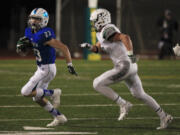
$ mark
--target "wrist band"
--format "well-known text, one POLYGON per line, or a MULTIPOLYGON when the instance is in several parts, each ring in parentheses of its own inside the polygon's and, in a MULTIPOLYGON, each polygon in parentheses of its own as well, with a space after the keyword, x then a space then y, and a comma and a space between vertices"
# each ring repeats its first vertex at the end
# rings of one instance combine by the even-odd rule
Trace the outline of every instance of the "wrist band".
POLYGON ((96 46, 95 45, 96 49, 95 53, 98 53, 99 51, 98 47, 96 46))

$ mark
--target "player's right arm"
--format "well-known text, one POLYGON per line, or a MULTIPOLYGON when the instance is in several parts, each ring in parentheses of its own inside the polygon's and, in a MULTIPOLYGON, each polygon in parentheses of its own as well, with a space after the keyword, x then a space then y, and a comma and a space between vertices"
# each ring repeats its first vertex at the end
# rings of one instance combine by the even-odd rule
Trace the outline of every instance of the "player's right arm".
POLYGON ((111 40, 114 42, 119 41, 121 41, 125 46, 128 52, 129 51, 133 51, 133 47, 132 42, 129 36, 129 35, 121 33, 115 33, 111 40))
POLYGON ((132 62, 133 63, 137 62, 136 61, 136 58, 133 53, 133 46, 130 36, 126 34, 118 32, 114 27, 108 27, 104 29, 103 34, 103 38, 108 41, 110 42, 114 42, 121 41, 126 48, 127 52, 128 55, 132 62))
POLYGON ((129 55, 129 53, 133 54, 133 46, 130 36, 126 34, 118 32, 115 28, 111 26, 112 27, 108 27, 103 30, 103 38, 108 41, 110 42, 114 42, 121 41, 124 45, 126 48, 128 52, 129 55))
POLYGON ((98 42, 94 45, 92 45, 88 43, 84 43, 80 44, 81 49, 82 48, 86 48, 95 53, 96 53, 100 52, 101 48, 101 46, 100 42, 98 42))

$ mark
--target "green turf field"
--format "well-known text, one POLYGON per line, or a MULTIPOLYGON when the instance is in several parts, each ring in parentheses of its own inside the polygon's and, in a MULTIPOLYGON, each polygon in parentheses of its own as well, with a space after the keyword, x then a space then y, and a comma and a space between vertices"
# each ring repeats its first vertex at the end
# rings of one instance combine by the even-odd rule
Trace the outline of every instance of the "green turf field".
POLYGON ((139 68, 139 74, 146 92, 148 93, 158 101, 166 111, 174 116, 174 120, 173 121, 166 130, 158 131, 156 129, 159 124, 159 120, 156 114, 152 110, 130 95, 129 91, 123 83, 119 83, 112 86, 121 96, 134 104, 134 105, 127 118, 122 121, 116 121, 119 114, 119 108, 113 102, 94 91, 92 85, 93 79, 113 66, 110 60, 106 60, 95 62, 91 61, 75 60, 73 62, 79 75, 77 78, 68 73, 65 62, 64 60, 56 60, 57 69, 57 73, 56 77, 49 86, 49 88, 60 88, 64 91, 61 97, 61 106, 59 107, 60 111, 66 115, 69 120, 66 124, 57 127, 53 129, 36 131, 37 130, 24 130, 22 126, 41 127, 45 127, 52 119, 51 115, 33 102, 31 98, 25 98, 20 95, 20 89, 28 80, 36 70, 35 60, 1 60, 0 63, 0 134, 25 134, 29 131, 29 134, 64 134, 79 134, 117 135, 180 135, 180 60, 174 60, 170 61, 166 60, 162 61, 146 60, 141 60, 138 62, 139 68))

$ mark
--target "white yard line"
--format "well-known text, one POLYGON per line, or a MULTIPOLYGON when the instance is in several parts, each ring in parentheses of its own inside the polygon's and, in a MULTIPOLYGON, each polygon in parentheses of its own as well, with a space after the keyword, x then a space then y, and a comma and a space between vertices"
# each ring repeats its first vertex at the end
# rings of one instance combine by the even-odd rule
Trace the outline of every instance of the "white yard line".
POLYGON ((23 129, 26 130, 53 130, 55 128, 51 128, 41 127, 37 127, 27 126, 23 126, 23 129))
POLYGON ((34 73, 30 72, 20 72, 8 70, 0 70, 0 73, 4 73, 14 75, 18 74, 16 75, 32 75, 34 73))
MULTIPOLYGON (((62 96, 103 96, 101 94, 97 93, 86 93, 82 94, 62 94, 62 96)), ((153 95, 180 95, 180 92, 147 92, 148 94, 153 95)), ((129 92, 121 92, 118 94, 123 95, 131 95, 131 93, 129 92)))
MULTIPOLYGON (((87 117, 89 118, 68 118, 69 121, 84 120, 115 120, 118 118, 101 118, 93 117, 95 118, 91 117, 93 118, 87 117)), ((17 121, 49 121, 53 119, 0 119, 1 122, 17 121)), ((158 117, 128 117, 125 119, 130 120, 144 120, 155 119, 155 120, 160 118, 158 117)), ((180 119, 180 117, 172 117, 175 119, 180 119)))
POLYGON ((0 89, 12 89, 16 88, 17 90, 17 86, 0 86, 0 89))
MULTIPOLYGON (((174 89, 180 88, 180 84, 171 84, 165 85, 161 84, 147 83, 146 82, 142 84, 144 85, 142 86, 151 87, 155 87, 159 88, 157 87, 170 88, 176 88, 174 89)), ((0 86, 0 89, 17 89, 17 85, 15 86, 0 86)), ((159 92, 164 94, 167 93, 176 93, 174 92, 159 92)), ((53 86, 56 87, 60 87, 58 86, 53 86)), ((155 93, 157 92, 153 92, 151 93, 155 93)), ((20 87, 19 89, 21 89, 20 87)), ((122 89, 121 87, 120 89, 122 89)))
MULTIPOLYGON (((75 94, 63 94, 60 96, 103 96, 101 94, 97 93, 89 93, 79 94, 73 93, 75 94)), ((180 95, 180 92, 147 92, 148 94, 153 95, 180 95)), ((23 97, 23 96, 19 94, 17 95, 9 95, 3 94, 5 95, 0 95, 0 97, 23 97)), ((120 93, 120 95, 131 95, 131 93, 129 92, 124 92, 120 93)))
MULTIPOLYGON (((61 107, 105 107, 118 106, 115 104, 81 104, 77 105, 61 105, 61 107)), ((39 108, 39 106, 37 105, 4 105, 0 106, 0 108, 39 108)), ((179 106, 180 104, 180 103, 164 103, 166 104, 161 104, 159 105, 166 106, 179 106)), ((148 106, 145 104, 133 104, 133 106, 148 106)))
POLYGON ((99 134, 96 132, 31 132, 17 131, 0 131, 0 135, 86 135, 95 134, 99 134))
MULTIPOLYGON (((104 107, 113 106, 117 106, 117 104, 89 104, 91 105, 88 104, 86 105, 61 105, 61 107, 104 107)), ((171 104, 167 103, 168 104, 161 104, 159 105, 168 106, 179 106, 180 104, 172 103, 171 104)), ((133 104, 133 106, 148 106, 145 104, 133 104)))

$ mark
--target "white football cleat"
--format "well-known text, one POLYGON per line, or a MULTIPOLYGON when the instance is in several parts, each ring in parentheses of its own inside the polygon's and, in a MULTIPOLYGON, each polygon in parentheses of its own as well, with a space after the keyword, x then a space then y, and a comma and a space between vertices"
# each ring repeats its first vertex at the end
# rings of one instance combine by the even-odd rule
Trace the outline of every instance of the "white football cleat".
POLYGON ((50 98, 51 98, 52 102, 54 108, 58 108, 60 104, 60 101, 61 89, 54 89, 54 93, 53 94, 50 98))
POLYGON ((164 117, 160 118, 160 127, 157 127, 157 130, 159 130, 167 128, 168 125, 172 122, 173 118, 171 115, 168 114, 167 113, 164 117))
POLYGON ((118 119, 118 121, 123 120, 127 115, 129 111, 132 107, 133 106, 130 102, 126 102, 125 104, 120 106, 120 115, 118 119))
POLYGON ((47 127, 54 127, 60 125, 58 124, 63 124, 67 122, 67 117, 66 119, 65 115, 61 114, 62 115, 59 115, 56 117, 54 119, 51 123, 47 124, 47 127))

